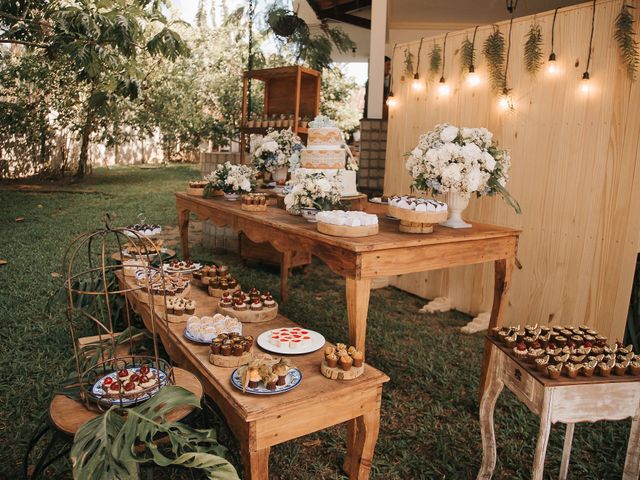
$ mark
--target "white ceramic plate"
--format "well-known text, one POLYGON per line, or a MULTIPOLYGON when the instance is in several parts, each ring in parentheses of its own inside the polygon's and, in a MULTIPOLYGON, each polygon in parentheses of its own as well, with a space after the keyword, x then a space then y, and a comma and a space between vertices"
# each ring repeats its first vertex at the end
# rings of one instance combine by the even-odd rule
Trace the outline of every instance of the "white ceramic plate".
POLYGON ((164 262, 163 267, 164 271, 171 274, 176 273, 189 274, 197 271, 201 269, 202 269, 202 265, 198 263, 194 263, 191 268, 187 269, 177 269, 171 268, 169 264, 164 262))
MULTIPOLYGON (((298 386, 302 380, 302 372, 296 367, 290 369, 287 374, 285 386, 276 386, 276 390, 268 390, 261 381, 257 388, 251 388, 247 387, 246 392, 247 393, 258 395, 273 395, 287 392, 298 386)), ((232 385, 242 391, 242 381, 239 373, 239 369, 235 369, 231 376, 231 381, 232 385)))
MULTIPOLYGON (((285 355, 296 355, 310 353, 320 349, 325 345, 325 340, 324 336, 317 332, 306 329, 301 329, 309 333, 307 333, 311 338, 311 342, 305 347, 293 350, 289 348, 278 347, 269 342, 269 338, 274 330, 280 330, 280 328, 276 329, 268 330, 259 335, 257 339, 257 344, 263 349, 270 352, 285 355)), ((289 327, 280 327, 284 329, 289 327)))

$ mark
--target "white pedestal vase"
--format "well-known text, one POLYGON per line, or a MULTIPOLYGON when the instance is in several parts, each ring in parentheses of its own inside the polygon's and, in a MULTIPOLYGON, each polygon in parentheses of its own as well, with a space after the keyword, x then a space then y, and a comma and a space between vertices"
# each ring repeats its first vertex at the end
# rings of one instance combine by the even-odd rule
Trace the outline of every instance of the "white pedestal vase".
POLYGON ((288 172, 288 168, 286 166, 284 167, 280 167, 271 172, 272 180, 276 182, 278 184, 284 184, 284 183, 287 179, 288 172))
POLYGON ((240 196, 240 194, 238 193, 224 193, 224 196, 227 201, 237 201, 240 196))
POLYGON ((465 222, 462 218, 461 215, 468 205, 469 201, 469 195, 454 192, 447 193, 446 201, 448 206, 449 218, 444 222, 439 224, 446 227, 459 229, 462 228, 469 228, 473 225, 465 222))
POLYGON ((317 223, 316 216, 319 211, 318 209, 312 208, 300 208, 302 217, 306 219, 307 221, 311 223, 317 223))

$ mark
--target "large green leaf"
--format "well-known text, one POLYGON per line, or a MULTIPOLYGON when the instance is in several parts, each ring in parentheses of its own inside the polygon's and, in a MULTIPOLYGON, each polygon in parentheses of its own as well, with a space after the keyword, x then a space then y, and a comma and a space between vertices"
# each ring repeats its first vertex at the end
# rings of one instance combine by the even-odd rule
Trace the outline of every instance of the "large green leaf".
POLYGON ((227 450, 218 443, 213 430, 199 430, 180 423, 166 421, 166 415, 179 406, 189 406, 200 409, 200 401, 194 394, 178 386, 166 386, 156 395, 142 404, 126 410, 126 421, 118 414, 123 411, 116 407, 110 408, 103 416, 84 425, 77 434, 72 451, 72 458, 74 462, 74 478, 89 478, 97 480, 116 478, 138 478, 138 464, 154 462, 158 466, 178 465, 183 467, 202 469, 210 479, 223 480, 235 480, 239 478, 233 466, 223 456, 227 450), (160 436, 165 436, 169 440, 161 445, 154 442, 160 436), (142 444, 144 449, 135 448, 142 444))

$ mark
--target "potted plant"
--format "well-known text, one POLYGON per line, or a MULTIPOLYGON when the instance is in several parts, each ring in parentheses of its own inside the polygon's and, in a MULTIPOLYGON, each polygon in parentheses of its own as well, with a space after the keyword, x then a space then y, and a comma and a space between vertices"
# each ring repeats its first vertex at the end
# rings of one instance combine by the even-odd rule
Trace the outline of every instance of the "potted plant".
POLYGON ((493 139, 493 134, 485 128, 460 128, 447 124, 439 124, 431 131, 420 136, 419 143, 408 155, 406 167, 414 179, 413 188, 438 194, 446 194, 450 217, 443 225, 453 228, 466 228, 472 226, 462 220, 461 214, 467 206, 471 194, 475 192, 477 196, 489 196, 499 193, 517 213, 522 213, 519 205, 506 189, 511 160, 508 150, 500 149, 493 139))
POLYGON ((300 138, 289 129, 279 130, 269 130, 266 135, 251 135, 250 140, 250 148, 253 164, 257 171, 271 173, 273 180, 281 184, 285 182, 290 168, 296 168, 299 163, 299 156, 303 146, 300 138))
POLYGON ((292 179, 287 182, 287 188, 288 192, 285 196, 284 201, 287 211, 294 214, 300 214, 310 222, 315 222, 315 216, 320 211, 336 209, 340 204, 340 187, 338 175, 330 177, 325 176, 324 173, 307 173, 296 169, 292 175, 292 179))
POLYGON ((254 128, 255 126, 256 121, 254 117, 252 115, 247 121, 247 127, 250 128, 254 128))
POLYGON ((287 38, 294 34, 299 28, 306 28, 306 23, 294 12, 284 8, 273 8, 268 12, 267 21, 270 27, 276 35, 287 38))
POLYGON ((235 165, 230 162, 226 162, 217 166, 215 170, 205 177, 208 182, 207 188, 212 189, 218 189, 223 191, 226 199, 230 201, 235 201, 243 193, 247 193, 251 192, 254 185, 254 180, 255 172, 251 167, 244 165, 235 165))

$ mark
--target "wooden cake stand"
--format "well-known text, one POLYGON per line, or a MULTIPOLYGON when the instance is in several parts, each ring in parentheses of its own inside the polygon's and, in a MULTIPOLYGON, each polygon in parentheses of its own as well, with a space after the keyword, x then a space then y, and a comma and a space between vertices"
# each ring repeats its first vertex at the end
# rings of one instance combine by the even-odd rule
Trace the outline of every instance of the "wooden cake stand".
POLYGON ((350 226, 336 225, 320 222, 316 222, 317 230, 322 233, 333 236, 344 237, 364 237, 378 234, 378 224, 365 226, 350 226))
POLYGON ((230 292, 228 293, 232 294, 237 291, 241 290, 241 286, 238 284, 235 288, 231 289, 218 289, 210 287, 207 288, 208 294, 209 296, 214 297, 221 298, 225 292, 230 292))
POLYGON ((388 210, 389 215, 400 219, 399 231, 406 233, 433 233, 433 225, 447 220, 448 215, 448 211, 438 212, 418 212, 401 208, 395 206, 389 205, 388 210))
POLYGON ((354 367, 352 366, 350 370, 346 371, 339 367, 329 367, 323 358, 321 365, 321 373, 327 378, 335 380, 351 380, 356 378, 360 376, 364 373, 365 366, 364 362, 361 367, 354 367))
POLYGON ((242 203, 241 205, 241 209, 247 211, 255 212, 259 212, 266 211, 267 209, 267 205, 265 204, 260 205, 254 204, 246 204, 242 203))
POLYGON ((232 368, 242 366, 248 364, 252 360, 254 353, 253 346, 250 351, 244 353, 240 356, 235 356, 231 355, 227 356, 212 354, 209 355, 209 362, 216 366, 228 368, 232 368))
MULTIPOLYGON (((148 293, 141 289, 139 290, 135 290, 133 291, 138 300, 144 303, 149 303, 150 297, 148 293)), ((153 302, 155 306, 165 306, 165 296, 161 294, 153 294, 153 302)), ((188 298, 191 290, 190 284, 184 291, 175 295, 184 298, 188 298)))
POLYGON ((263 308, 263 310, 254 312, 250 310, 240 311, 235 310, 232 308, 220 307, 218 304, 218 310, 221 314, 235 318, 243 323, 260 323, 269 321, 275 319, 278 313, 277 303, 275 307, 267 308, 263 308))

